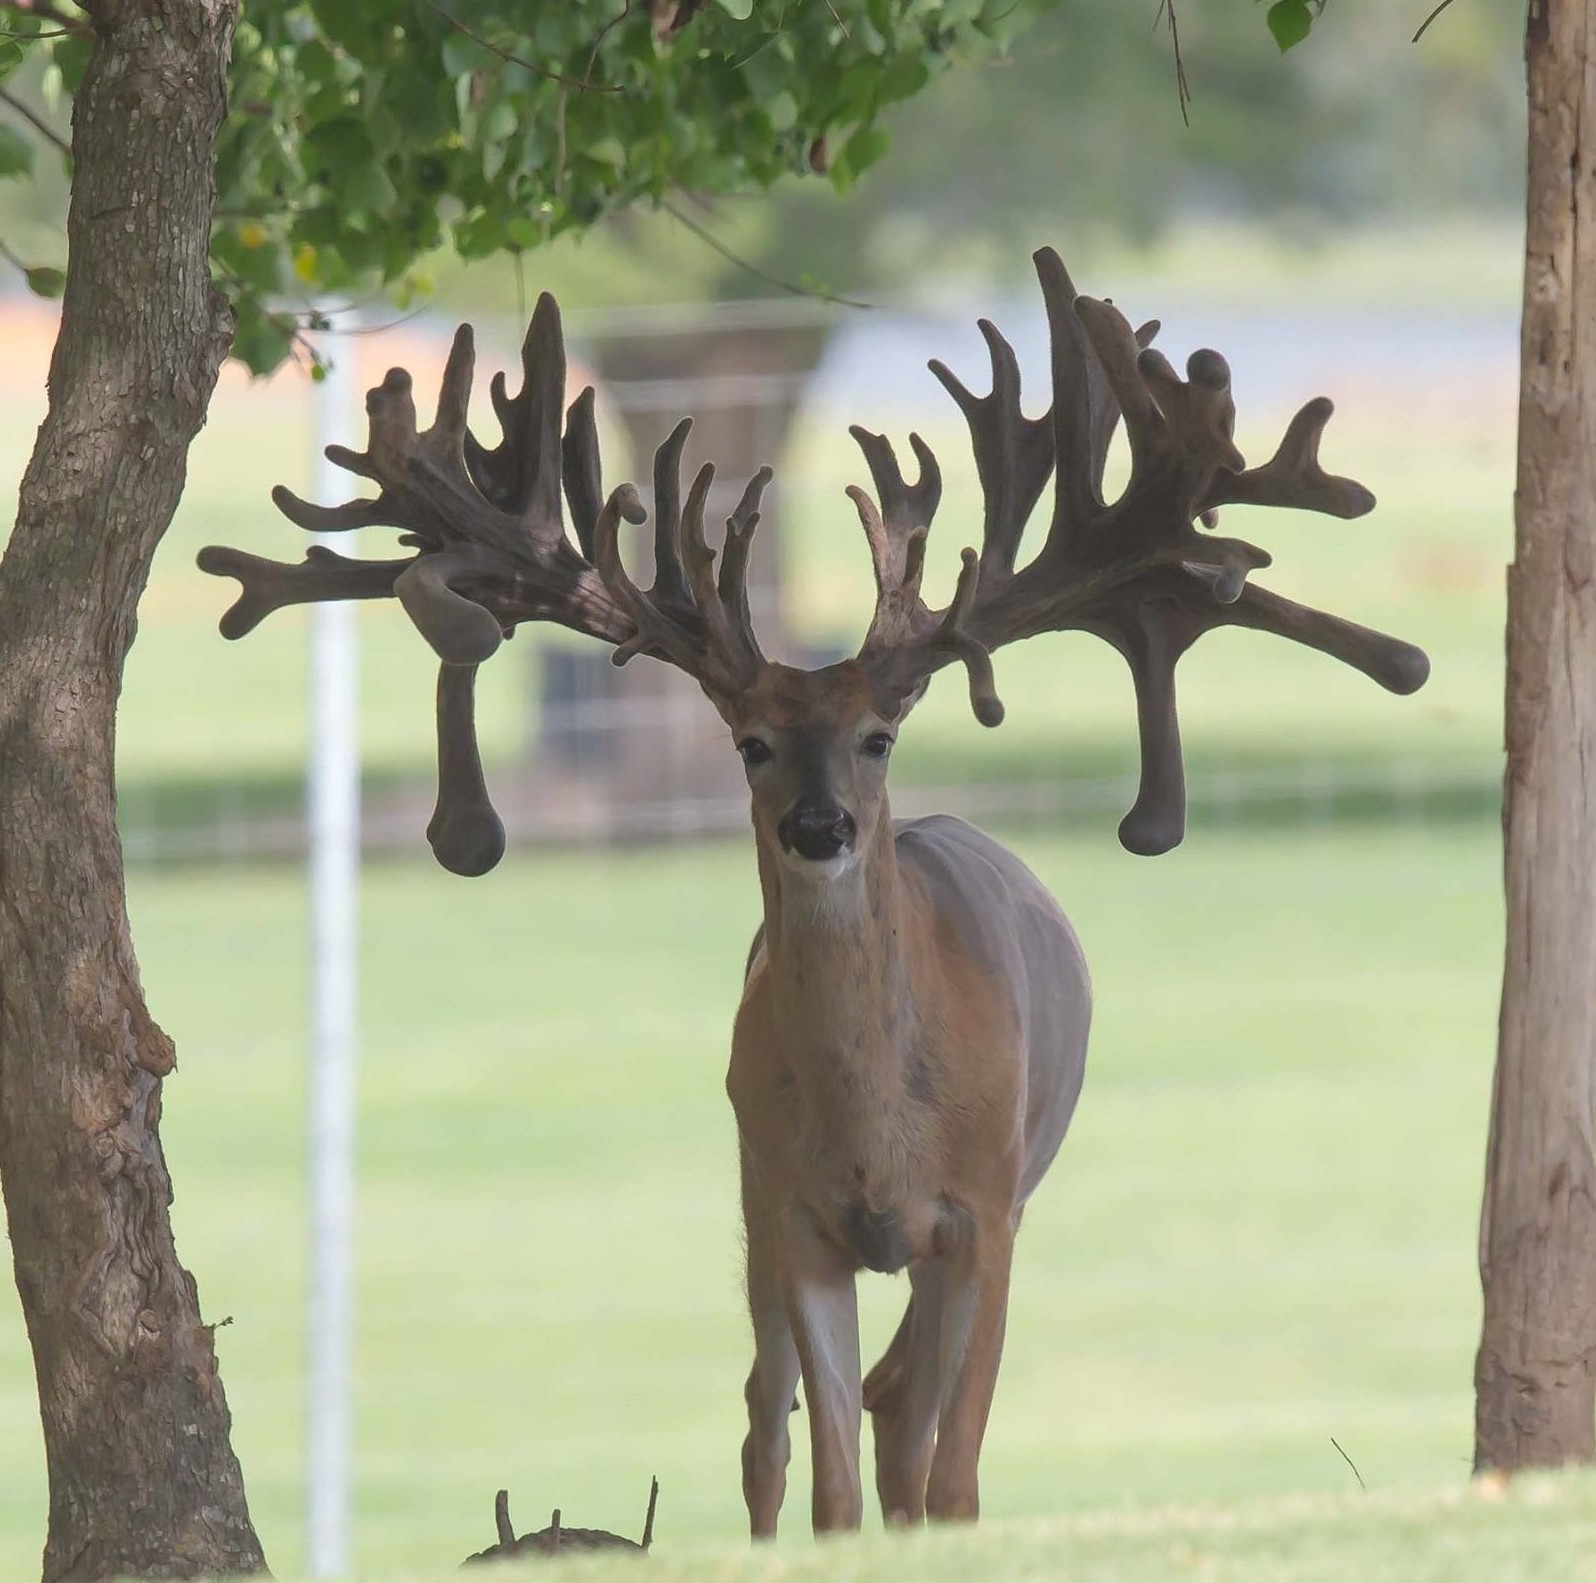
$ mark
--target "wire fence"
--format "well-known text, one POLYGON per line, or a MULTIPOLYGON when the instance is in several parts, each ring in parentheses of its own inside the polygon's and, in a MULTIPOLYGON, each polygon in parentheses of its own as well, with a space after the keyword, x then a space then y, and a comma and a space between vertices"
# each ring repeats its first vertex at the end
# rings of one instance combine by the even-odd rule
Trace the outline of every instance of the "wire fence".
MULTIPOLYGON (((1319 757, 1238 771, 1193 771, 1187 776, 1188 822, 1193 828, 1310 827, 1378 823, 1416 827, 1500 817, 1500 769, 1472 758, 1447 761, 1394 757, 1386 763, 1348 765, 1319 757)), ((745 831, 748 823, 748 796, 734 787, 691 795, 619 796, 601 779, 503 769, 489 778, 511 846, 595 847, 714 838, 745 831)), ((297 859, 307 851, 309 822, 291 783, 134 786, 121 799, 121 831, 126 861, 139 866, 297 859)), ((892 792, 894 813, 902 818, 942 811, 993 825, 1110 833, 1136 794, 1133 765, 1119 774, 909 784, 892 792)), ((369 778, 362 797, 361 842, 368 857, 406 858, 422 854, 432 792, 425 780, 369 778)))

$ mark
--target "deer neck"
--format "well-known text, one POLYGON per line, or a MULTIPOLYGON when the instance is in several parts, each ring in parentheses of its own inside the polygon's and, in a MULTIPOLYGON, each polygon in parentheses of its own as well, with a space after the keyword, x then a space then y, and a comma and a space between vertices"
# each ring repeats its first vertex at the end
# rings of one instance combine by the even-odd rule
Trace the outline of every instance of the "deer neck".
POLYGON ((899 871, 890 819, 884 812, 873 838, 846 870, 829 878, 812 878, 761 845, 759 856, 765 907, 765 947, 780 1051, 825 1150, 859 1180, 890 1191, 888 1178, 899 1175, 917 1126, 915 1092, 919 1086, 915 1004, 926 917, 899 871))

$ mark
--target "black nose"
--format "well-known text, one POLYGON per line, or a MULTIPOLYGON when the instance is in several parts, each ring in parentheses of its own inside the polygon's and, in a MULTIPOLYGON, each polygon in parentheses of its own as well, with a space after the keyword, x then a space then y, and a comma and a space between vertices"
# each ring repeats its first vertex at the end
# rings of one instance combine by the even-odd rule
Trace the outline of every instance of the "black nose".
POLYGON ((778 832, 784 848, 808 860, 821 861, 835 857, 851 845, 856 833, 855 821, 847 810, 832 805, 798 804, 782 819, 778 832))

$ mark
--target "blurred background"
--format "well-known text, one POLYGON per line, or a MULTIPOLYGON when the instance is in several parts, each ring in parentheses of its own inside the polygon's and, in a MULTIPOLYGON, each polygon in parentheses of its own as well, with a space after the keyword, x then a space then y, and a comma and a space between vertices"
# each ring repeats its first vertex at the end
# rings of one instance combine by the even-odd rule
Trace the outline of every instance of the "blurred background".
MULTIPOLYGON (((917 709, 894 762, 894 808, 959 811, 999 831, 1053 887, 1084 936, 1100 999, 1089 1083, 1070 1141, 1026 1221, 983 1495, 996 1516, 1349 1487, 1332 1435, 1373 1487, 1436 1487, 1466 1474, 1477 1303, 1472 1251, 1500 956, 1497 869, 1503 570, 1510 553, 1523 118, 1517 8, 1459 0, 1414 47, 1424 7, 1336 0, 1309 45, 1282 58, 1249 4, 1181 8, 1190 125, 1155 7, 1069 0, 1004 62, 947 76, 896 117, 893 152, 843 200, 825 185, 615 222, 583 241, 468 270, 439 258, 427 307, 357 304, 327 348, 366 388, 393 364, 411 369, 425 411, 456 321, 476 323, 483 370, 510 366, 532 296, 551 289, 565 307, 576 382, 599 385, 608 483, 647 476, 650 449, 684 412, 724 476, 776 465, 760 598, 768 651, 811 664, 852 651, 871 609, 870 566, 842 486, 865 478, 848 423, 930 439, 949 481, 927 573, 946 587, 980 512, 962 421, 924 364, 939 356, 975 386, 986 376, 976 317, 992 316, 1018 347, 1033 412, 1045 404, 1046 335, 1028 254, 1057 246, 1082 289, 1158 319, 1172 359, 1211 344, 1232 361, 1241 449, 1260 462, 1304 399, 1336 399, 1324 460, 1370 485, 1381 506, 1360 522, 1244 511, 1228 525, 1274 552, 1266 585, 1422 644, 1435 662, 1430 686, 1404 701, 1317 655, 1241 631, 1209 636, 1181 667, 1192 825, 1186 846, 1154 863, 1121 852, 1113 829, 1135 793, 1135 718, 1123 663, 1096 639, 1057 635, 1002 652, 997 670, 1008 722, 986 733, 947 680, 917 709)), ((387 602, 359 610, 364 827, 356 1431, 358 1552, 369 1572, 446 1564, 489 1542, 493 1490, 507 1484, 525 1525, 559 1503, 570 1521, 633 1531, 653 1472, 662 1478, 659 1540, 737 1535, 744 1336, 732 1121, 720 1084, 742 958, 759 909, 737 767, 713 711, 646 661, 617 674, 596 647, 530 628, 481 673, 480 734, 512 852, 487 879, 460 881, 433 867, 422 837, 432 800, 434 659, 387 602)), ((193 568, 203 543, 297 559, 300 543, 267 499, 275 482, 307 494, 320 417, 302 370, 256 384, 228 369, 144 603, 121 712, 119 807, 149 1002, 180 1048, 165 1107, 179 1244, 213 1320, 257 1524, 279 1573, 301 1559, 308 623, 290 610, 236 646, 215 634, 232 589, 193 568)), ((21 1574, 43 1544, 43 1474, 26 1343, 10 1287, 0 1291, 0 1570, 21 1574)), ((15 485, 43 407, 53 310, 22 294, 0 295, 0 477, 15 485)), ((55 222, 63 196, 42 181, 0 219, 20 252, 55 222)), ((867 1345, 884 1343, 906 1290, 879 1278, 866 1287, 867 1345)), ((807 1527, 801 1450, 787 1507, 794 1531, 807 1527)), ((331 438, 363 447, 358 409, 331 438)))

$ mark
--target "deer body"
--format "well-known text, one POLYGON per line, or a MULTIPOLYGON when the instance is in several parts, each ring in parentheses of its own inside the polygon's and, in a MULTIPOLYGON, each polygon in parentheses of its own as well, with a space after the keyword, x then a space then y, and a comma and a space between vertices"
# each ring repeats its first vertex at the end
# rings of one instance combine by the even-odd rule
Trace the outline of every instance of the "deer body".
POLYGON ((1082 1085, 1091 993, 1078 940, 1043 885, 1005 848, 960 820, 939 816, 896 825, 883 818, 870 845, 839 874, 813 875, 759 844, 765 915, 737 1019, 728 1085, 740 1132, 750 1305, 757 1351, 747 1387, 750 1427, 744 1450, 744 1487, 755 1536, 773 1535, 784 1489, 792 1392, 801 1372, 811 1431, 816 1530, 857 1527, 862 1511, 858 1449, 862 1408, 874 1415, 877 1491, 889 1522, 977 1514, 977 1461, 1002 1349, 1010 1255, 1022 1207, 1059 1149, 1082 1085), (899 1332, 869 1380, 862 1379, 853 1280, 861 1268, 893 1273, 908 1267, 913 1293, 899 1332))

